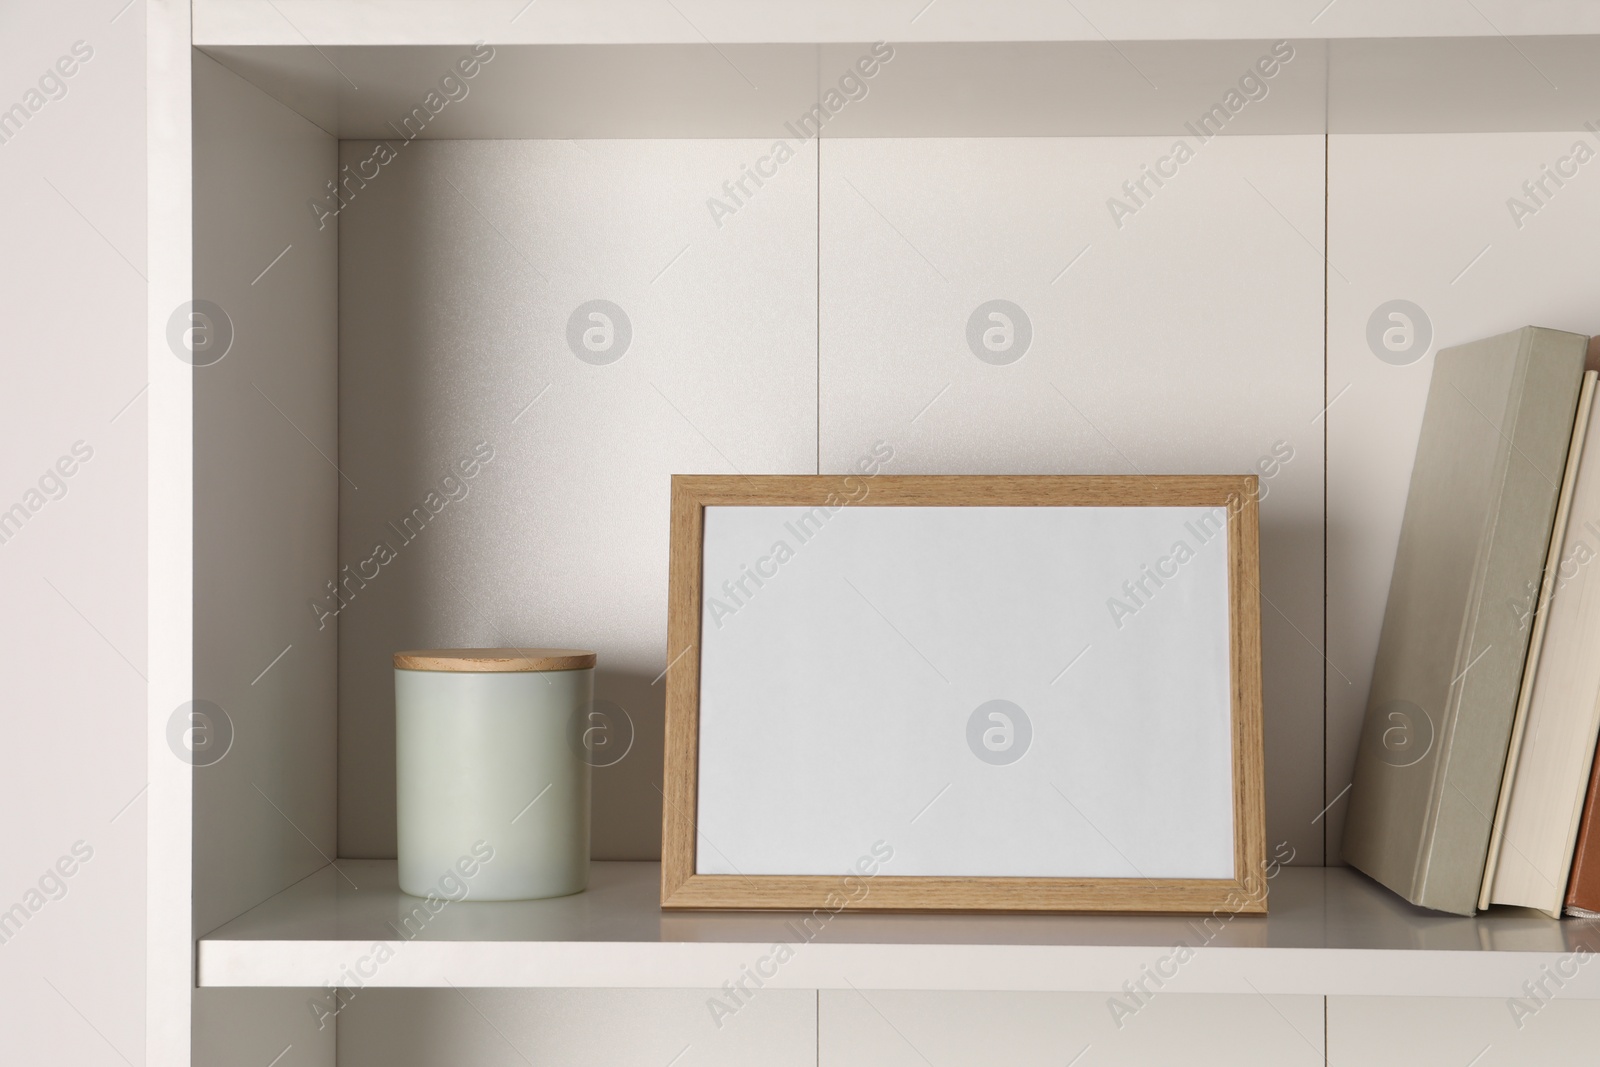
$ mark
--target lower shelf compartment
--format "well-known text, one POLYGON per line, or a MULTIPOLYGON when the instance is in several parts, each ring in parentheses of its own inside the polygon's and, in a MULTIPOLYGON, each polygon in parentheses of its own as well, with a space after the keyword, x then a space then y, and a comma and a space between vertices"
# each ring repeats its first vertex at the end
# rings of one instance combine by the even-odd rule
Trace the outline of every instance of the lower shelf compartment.
POLYGON ((1581 967, 1600 945, 1600 929, 1587 922, 1554 920, 1522 909, 1499 909, 1470 920, 1415 909, 1365 877, 1347 868, 1284 868, 1271 885, 1269 916, 1116 916, 947 914, 663 913, 659 907, 659 864, 638 862, 595 862, 588 891, 566 898, 524 902, 426 901, 399 892, 394 861, 339 859, 199 940, 198 983, 207 987, 262 987, 721 988, 726 983, 760 988, 1234 993, 1478 997, 1526 996, 1525 983, 1544 983, 1565 998, 1600 999, 1600 969, 1581 967))

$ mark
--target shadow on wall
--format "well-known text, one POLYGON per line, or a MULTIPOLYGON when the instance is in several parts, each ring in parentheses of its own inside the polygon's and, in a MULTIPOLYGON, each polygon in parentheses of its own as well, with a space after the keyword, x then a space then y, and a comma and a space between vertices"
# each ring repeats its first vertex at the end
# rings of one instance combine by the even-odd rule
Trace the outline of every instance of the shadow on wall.
MULTIPOLYGON (((601 709, 612 703, 627 713, 624 719, 612 718, 606 743, 613 751, 604 755, 604 748, 597 748, 592 782, 592 851, 595 859, 659 859, 662 799, 661 786, 664 755, 664 712, 665 678, 657 682, 641 674, 600 669, 596 673, 596 703, 601 709), (632 743, 623 751, 616 751, 625 738, 632 743)), ((601 651, 599 664, 606 662, 601 651)))
MULTIPOLYGON (((654 683, 662 650, 652 631, 664 625, 665 501, 666 483, 647 472, 660 501, 642 500, 626 457, 639 441, 614 442, 618 401, 600 386, 571 387, 560 377, 592 370, 565 351, 563 326, 572 309, 526 256, 536 234, 559 246, 558 223, 538 196, 515 196, 515 212, 493 202, 489 183, 500 173, 499 145, 480 146, 476 171, 436 143, 417 142, 363 188, 340 213, 340 465, 352 477, 340 487, 340 600, 337 617, 339 656, 339 855, 383 859, 395 856, 395 747, 392 652, 427 647, 577 647, 597 652, 596 704, 610 711, 608 746, 633 733, 621 756, 595 753, 591 854, 597 859, 654 859, 659 856, 663 683, 654 683), (544 384, 553 396, 535 404, 544 384)), ((370 143, 344 142, 342 160, 364 158, 370 143)), ((525 165, 503 164, 521 180, 539 180, 525 165)))

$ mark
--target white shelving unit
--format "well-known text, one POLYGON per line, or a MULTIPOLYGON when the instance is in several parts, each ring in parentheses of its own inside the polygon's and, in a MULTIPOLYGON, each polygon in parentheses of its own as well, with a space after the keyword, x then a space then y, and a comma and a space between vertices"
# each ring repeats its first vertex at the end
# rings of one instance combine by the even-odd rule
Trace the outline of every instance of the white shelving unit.
POLYGON ((1504 911, 1467 921, 1419 912, 1336 863, 1342 808, 1433 349, 1528 323, 1598 333, 1600 181, 1584 167, 1519 224, 1506 205, 1600 121, 1600 11, 1581 3, 1269 3, 810 3, 341 0, 150 0, 150 851, 147 1063, 578 1062, 915 1062, 968 1048, 954 1020, 1005 1019, 988 1048, 1017 1062, 1065 1062, 1085 1043, 1103 1065, 1212 1055, 1227 1063, 1372 1062, 1433 1031, 1524 1061, 1597 1040, 1587 926, 1504 911), (878 438, 895 445, 894 473, 1244 471, 1281 441, 1294 451, 1262 503, 1269 838, 1294 846, 1264 919, 1231 918, 1131 1025, 1107 1008, 1201 922, 1168 917, 842 916, 798 949, 736 1026, 719 1026, 707 1000, 785 935, 784 915, 662 915, 656 906, 661 690, 668 474, 841 471, 878 438), (389 859, 394 837, 387 649, 527 640, 598 648, 601 692, 633 713, 635 751, 596 776, 594 888, 565 901, 449 905, 411 937, 389 859), (487 472, 374 577, 348 577, 464 447, 493 443, 487 472), (1001 294, 1033 315, 1035 350, 1007 369, 967 359, 960 332, 971 306, 1001 294), (594 296, 627 308, 634 347, 611 367, 582 364, 565 349, 566 316, 594 296), (197 698, 222 705, 233 728, 227 757, 202 768, 175 758, 168 735, 176 708, 197 698), (1373 309, 1394 298, 1422 305, 1434 344, 1405 367, 1379 361, 1365 339, 1373 309), (234 340, 223 361, 195 369, 175 353, 168 327, 194 299, 223 308, 234 340), (895 56, 813 139, 790 130, 878 40, 895 56), (1213 138, 1192 129, 1283 38, 1295 53, 1213 138), (721 216, 707 207, 779 138, 794 142, 793 160, 721 216), (393 953, 331 1019, 314 1006, 380 944, 393 953), (1125 190, 1182 138, 1196 157, 1132 204, 1125 190), (1521 1027, 1506 1005, 1569 970, 1554 1002, 1521 1027), (374 171, 360 168, 408 116, 420 134, 374 171), (441 82, 481 40, 494 51, 458 93, 441 82), (614 1034, 619 1015, 646 1020, 655 1045, 614 1034))

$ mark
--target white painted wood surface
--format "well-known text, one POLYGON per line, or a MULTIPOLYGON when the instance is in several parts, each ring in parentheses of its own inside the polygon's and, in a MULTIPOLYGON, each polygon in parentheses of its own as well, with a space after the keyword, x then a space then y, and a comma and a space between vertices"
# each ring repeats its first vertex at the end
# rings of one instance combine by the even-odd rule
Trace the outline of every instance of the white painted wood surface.
MULTIPOLYGON (((194 199, 201 226, 194 245, 194 299, 211 302, 212 329, 231 331, 231 345, 218 362, 190 367, 169 346, 162 356, 194 379, 194 677, 190 697, 219 705, 232 741, 219 760, 188 767, 166 733, 156 759, 193 775, 193 930, 200 933, 321 867, 335 853, 336 630, 319 626, 308 604, 336 575, 337 498, 336 230, 316 233, 306 217, 303 198, 334 175, 336 141, 212 60, 194 57, 194 199)), ((332 1065, 333 1031, 312 1037, 299 998, 275 992, 193 997, 193 1063, 266 1062, 293 1045, 283 1063, 332 1065)), ((189 1062, 176 1056, 151 1058, 152 1063, 189 1062)))
MULTIPOLYGON (((1591 1003, 1569 999, 1556 983, 1534 968, 1525 979, 1544 986, 1495 999, 1417 998, 1403 1001, 1374 997, 1331 997, 1327 999, 1328 1062, 1364 1064, 1373 1067, 1414 1067, 1420 1065, 1474 1064, 1478 1067, 1586 1062, 1600 1040, 1600 1015, 1591 1003)), ((1582 968, 1585 972, 1595 966, 1592 953, 1582 968)), ((1578 970, 1577 962, 1569 962, 1568 970, 1578 970)))
POLYGON ((1031 0, 1009 0, 977 6, 819 0, 796 4, 705 0, 682 6, 650 0, 531 5, 525 0, 433 0, 197 0, 195 43, 293 45, 462 43, 476 40, 616 43, 675 42, 922 40, 1163 40, 1520 35, 1600 33, 1600 15, 1579 0, 1526 5, 1509 0, 1484 0, 1467 8, 1447 0, 1418 0, 1401 6, 1378 0, 1347 0, 1337 5, 1286 6, 1273 0, 1228 0, 1198 7, 1183 0, 1144 0, 1138 3, 1094 0, 1063 6, 1031 0))
POLYGON ((337 1060, 337 1031, 339 1014, 322 1014, 312 1008, 325 1002, 326 990, 281 988, 273 989, 196 989, 192 1059, 176 1062, 191 1063, 196 1067, 231 1067, 237 1063, 266 1067, 335 1067, 337 1060))
POLYGON ((435 990, 371 990, 358 993, 339 1017, 339 1062, 342 1067, 431 1067, 442 1062, 570 1067, 593 1064, 637 1064, 643 1067, 740 1067, 756 1063, 778 1067, 809 1067, 816 1063, 816 994, 808 990, 767 990, 725 1012, 715 1013, 709 1006, 722 990, 528 990, 446 988, 435 990))
POLYGON ((821 101, 828 137, 1178 136, 1210 119, 1229 134, 1450 132, 1577 129, 1592 118, 1586 103, 1600 91, 1600 37, 1527 37, 1513 46, 1497 36, 1335 40, 1293 39, 1101 41, 1002 40, 966 43, 909 40, 892 34, 874 43, 709 43, 701 41, 623 45, 460 41, 399 49, 294 43, 264 47, 214 42, 204 50, 291 108, 344 140, 396 136, 396 126, 435 93, 421 137, 438 139, 691 138, 777 137, 821 101), (466 56, 484 56, 471 78, 445 80, 466 56), (864 78, 846 79, 874 54, 889 60, 864 78))
MULTIPOLYGON (((194 243, 190 8, 186 0, 152 0, 146 12, 148 218, 146 364, 149 376, 148 439, 148 514, 146 759, 148 772, 146 909, 145 1062, 151 1067, 176 1067, 190 1062, 192 993, 194 984, 192 768, 173 757, 167 735, 172 711, 193 698, 193 392, 191 368, 173 356, 166 331, 173 310, 194 297, 194 243)), ((202 219, 199 232, 224 221, 202 219)))
POLYGON ((1072 1064, 1135 1067, 1159 1063, 1180 1063, 1197 1067, 1310 1067, 1323 1065, 1323 998, 1314 996, 1196 995, 1168 993, 1145 981, 1151 995, 897 991, 861 989, 825 990, 819 1000, 820 1064, 830 1067, 917 1067, 931 1063, 971 1064, 1004 1063, 1027 1067, 1059 1067, 1072 1064))
POLYGON ((196 211, 213 222, 195 243, 196 299, 214 302, 231 322, 232 345, 220 362, 195 368, 195 697, 219 704, 232 726, 233 744, 219 762, 195 767, 196 929, 200 933, 321 866, 336 853, 333 816, 336 684, 336 629, 320 625, 309 605, 335 577, 337 376, 336 233, 310 227, 302 197, 333 175, 335 141, 208 58, 196 59, 196 211))
MULTIPOLYGON (((343 861, 306 879, 200 941, 201 985, 319 986, 324 982, 402 987, 458 985, 484 987, 713 988, 752 967, 771 988, 1116 991, 1151 968, 1165 975, 1170 993, 1426 996, 1513 996, 1530 973, 1558 964, 1584 942, 1584 928, 1520 910, 1465 920, 1421 912, 1361 875, 1344 868, 1282 868, 1270 883, 1270 915, 1262 917, 938 915, 841 915, 802 928, 796 915, 749 913, 664 914, 659 908, 659 865, 642 863, 596 863, 587 893, 555 900, 501 903, 462 900, 421 912, 422 900, 399 894, 391 861, 343 861), (773 947, 782 941, 793 950, 786 958, 773 947)), ((1583 970, 1562 992, 1567 998, 1600 999, 1600 971, 1583 970)))

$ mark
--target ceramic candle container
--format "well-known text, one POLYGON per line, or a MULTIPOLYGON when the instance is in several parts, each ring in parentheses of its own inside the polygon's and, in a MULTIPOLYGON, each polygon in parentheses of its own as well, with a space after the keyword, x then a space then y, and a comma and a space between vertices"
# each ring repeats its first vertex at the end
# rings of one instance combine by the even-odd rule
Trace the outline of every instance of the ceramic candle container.
POLYGON ((590 818, 590 767, 581 744, 582 717, 593 702, 594 652, 566 649, 440 649, 395 653, 398 859, 400 889, 412 895, 487 900, 531 899, 572 894, 585 889, 588 870, 590 818))

